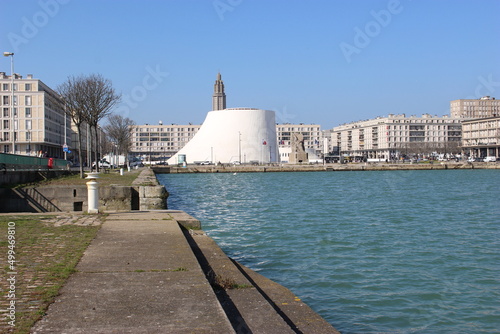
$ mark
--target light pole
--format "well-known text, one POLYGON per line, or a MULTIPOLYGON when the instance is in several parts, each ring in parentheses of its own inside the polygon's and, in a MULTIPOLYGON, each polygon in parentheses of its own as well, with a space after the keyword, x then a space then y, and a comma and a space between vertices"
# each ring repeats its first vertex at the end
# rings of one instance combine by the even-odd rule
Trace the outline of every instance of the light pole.
POLYGON ((11 57, 11 86, 12 92, 11 99, 12 99, 11 103, 12 109, 11 107, 12 116, 11 114, 12 120, 12 154, 15 154, 15 128, 14 107, 14 63, 13 59, 14 53, 10 52, 5 52, 2 54, 6 57, 11 57))
POLYGON ((241 132, 238 132, 239 138, 239 161, 240 165, 242 163, 241 156, 241 132))

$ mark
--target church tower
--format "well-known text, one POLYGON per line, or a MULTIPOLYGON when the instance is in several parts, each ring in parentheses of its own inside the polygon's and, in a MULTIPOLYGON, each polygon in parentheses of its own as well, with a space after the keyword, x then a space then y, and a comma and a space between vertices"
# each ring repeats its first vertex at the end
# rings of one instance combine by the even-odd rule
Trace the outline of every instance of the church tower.
POLYGON ((217 78, 214 85, 214 92, 212 100, 212 110, 221 110, 226 109, 226 96, 224 90, 224 85, 220 73, 218 73, 217 78))

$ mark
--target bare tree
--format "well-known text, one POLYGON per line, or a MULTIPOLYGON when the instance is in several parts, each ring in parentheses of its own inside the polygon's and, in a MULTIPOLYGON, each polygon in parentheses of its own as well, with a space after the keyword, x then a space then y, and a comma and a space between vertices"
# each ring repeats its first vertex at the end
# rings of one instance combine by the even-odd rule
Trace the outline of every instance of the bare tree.
POLYGON ((92 74, 85 78, 85 87, 84 92, 87 107, 86 120, 90 126, 94 128, 95 141, 96 145, 95 155, 96 167, 96 171, 100 170, 98 162, 100 150, 98 145, 99 141, 99 135, 98 124, 102 119, 110 114, 112 109, 120 100, 121 96, 116 93, 110 80, 104 78, 98 74, 92 74))
POLYGON ((84 81, 82 77, 77 77, 69 76, 67 81, 57 87, 57 90, 65 105, 65 113, 70 116, 77 129, 78 141, 78 159, 80 166, 80 174, 81 178, 84 178, 82 147, 82 130, 83 132, 82 125, 86 119, 86 101, 83 93, 84 89, 84 81))
POLYGON ((109 138, 117 145, 118 149, 118 154, 124 154, 127 158, 127 164, 128 162, 128 154, 130 150, 131 144, 132 130, 132 126, 136 124, 134 121, 126 117, 123 117, 120 115, 113 114, 108 117, 108 124, 104 128, 109 138))

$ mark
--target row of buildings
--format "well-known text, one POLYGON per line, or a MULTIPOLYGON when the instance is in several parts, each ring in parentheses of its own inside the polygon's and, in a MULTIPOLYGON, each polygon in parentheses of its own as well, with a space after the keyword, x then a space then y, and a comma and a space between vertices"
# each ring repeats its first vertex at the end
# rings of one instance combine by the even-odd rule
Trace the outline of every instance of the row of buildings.
MULTIPOLYGON (((276 124, 276 138, 280 162, 287 162, 292 151, 292 136, 297 133, 301 135, 303 147, 308 154, 310 161, 320 159, 324 156, 338 157, 346 156, 377 160, 393 160, 405 156, 426 155, 436 152, 441 154, 460 153, 470 156, 500 156, 500 100, 486 96, 478 99, 463 99, 450 101, 450 115, 438 117, 427 114, 420 116, 392 115, 340 125, 328 130, 322 130, 318 124, 276 124)), ((63 104, 56 92, 39 80, 30 75, 25 78, 17 74, 10 76, 0 71, 0 152, 28 155, 37 155, 41 153, 48 156, 72 159, 77 146, 75 128, 69 117, 65 115, 63 104), (66 146, 73 153, 67 153, 66 146)), ((196 135, 202 125, 187 124, 189 125, 165 124, 161 122, 155 125, 137 125, 132 127, 132 137, 131 154, 151 161, 168 159, 177 153, 196 135)), ((219 73, 214 86, 212 105, 213 110, 226 110, 226 97, 221 77, 219 73)), ((90 143, 88 132, 83 131, 83 155, 87 157, 95 146, 90 143)))

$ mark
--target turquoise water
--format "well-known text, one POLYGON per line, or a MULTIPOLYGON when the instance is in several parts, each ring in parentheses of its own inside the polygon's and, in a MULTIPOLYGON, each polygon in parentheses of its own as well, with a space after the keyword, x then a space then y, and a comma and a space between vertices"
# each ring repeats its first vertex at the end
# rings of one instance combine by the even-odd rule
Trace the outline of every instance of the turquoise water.
POLYGON ((493 170, 465 170, 461 171, 400 171, 224 174, 158 174, 158 179, 170 191, 169 208, 184 210, 202 221, 203 228, 228 255, 275 281, 287 287, 343 333, 499 333, 500 327, 500 172, 493 170))

